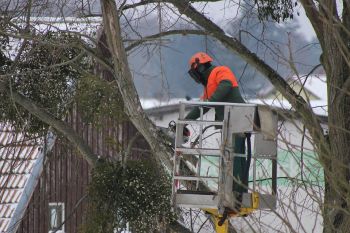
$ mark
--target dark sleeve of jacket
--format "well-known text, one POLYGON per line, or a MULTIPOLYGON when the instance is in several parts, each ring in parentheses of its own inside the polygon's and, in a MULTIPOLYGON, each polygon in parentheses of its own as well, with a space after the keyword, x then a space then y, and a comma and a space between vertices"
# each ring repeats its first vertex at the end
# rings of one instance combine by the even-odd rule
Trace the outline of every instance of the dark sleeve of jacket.
MULTIPOLYGON (((208 101, 211 102, 227 102, 229 101, 225 101, 225 97, 227 97, 228 96, 230 91, 232 91, 232 86, 231 82, 227 80, 224 80, 220 82, 217 88, 213 94, 209 99, 208 101)), ((200 108, 198 107, 196 107, 190 111, 185 118, 185 119, 194 120, 200 117, 200 108)), ((203 110, 203 114, 209 111, 210 108, 204 108, 203 110)))

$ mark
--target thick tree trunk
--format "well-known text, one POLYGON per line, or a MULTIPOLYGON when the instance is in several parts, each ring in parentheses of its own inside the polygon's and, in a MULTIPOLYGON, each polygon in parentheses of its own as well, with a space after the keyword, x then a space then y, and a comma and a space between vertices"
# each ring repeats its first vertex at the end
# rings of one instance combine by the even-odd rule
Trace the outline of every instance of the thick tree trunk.
MULTIPOLYGON (((163 140, 159 137, 159 133, 154 125, 145 114, 140 104, 136 89, 133 82, 131 73, 128 66, 127 58, 121 36, 120 29, 115 2, 114 0, 102 0, 101 3, 103 17, 104 27, 106 33, 108 45, 111 52, 112 58, 114 64, 115 78, 117 79, 118 87, 124 102, 126 112, 135 126, 148 142, 159 165, 164 165, 169 169, 171 169, 172 165, 170 158, 172 156, 170 151, 165 145, 163 140)), ((175 232, 189 232, 189 230, 176 223, 173 224, 168 226, 175 232)), ((230 232, 235 232, 234 229, 230 229, 230 232)))
MULTIPOLYGON (((334 57, 332 64, 329 60, 326 70, 328 81, 328 85, 329 115, 328 119, 329 129, 329 140, 331 148, 331 154, 326 158, 325 175, 327 186, 325 197, 324 205, 326 209, 325 222, 325 232, 348 232, 350 228, 350 221, 349 206, 350 202, 349 183, 350 148, 350 136, 349 132, 350 128, 350 117, 350 98, 348 94, 344 95, 341 99, 337 98, 342 95, 342 89, 345 79, 349 79, 349 73, 348 66, 339 55, 338 58, 334 57)), ((337 50, 333 50, 330 48, 327 53, 339 52, 337 50)))
POLYGON ((140 103, 130 70, 129 70, 127 58, 121 36, 119 17, 117 17, 117 10, 115 0, 102 0, 101 5, 103 18, 104 28, 107 38, 108 45, 109 47, 114 65, 114 75, 117 80, 118 88, 122 96, 124 102, 125 110, 131 121, 134 125, 147 141, 150 146, 153 153, 156 157, 156 160, 159 165, 165 165, 169 170, 173 166, 170 160, 171 156, 171 153, 165 145, 163 140, 159 137, 158 132, 154 124, 148 119, 143 110, 140 103))
MULTIPOLYGON (((325 158, 327 162, 325 168, 326 189, 324 203, 324 233, 339 232, 349 232, 350 226, 350 187, 349 182, 350 175, 349 171, 350 161, 350 97, 349 93, 350 73, 349 61, 350 63, 349 48, 350 38, 348 33, 334 26, 333 20, 339 17, 333 16, 331 20, 324 25, 323 47, 322 62, 327 75, 328 97, 328 107, 329 141, 331 149, 331 153, 325 158), (342 48, 342 44, 347 46, 342 48)), ((343 26, 349 30, 349 25, 349 9, 345 3, 343 14, 343 26)), ((330 19, 329 14, 336 14, 331 11, 325 12, 321 11, 325 20, 330 19)), ((334 6, 334 2, 330 1, 324 4, 330 11, 334 6)))
POLYGON ((326 163, 324 167, 325 171, 326 185, 326 190, 324 203, 325 211, 324 219, 325 223, 324 232, 349 232, 350 226, 350 216, 349 212, 350 200, 349 172, 350 160, 350 132, 350 97, 348 94, 342 95, 342 88, 345 81, 349 79, 349 67, 341 56, 336 56, 339 52, 339 50, 330 45, 327 51, 327 57, 333 59, 327 59, 325 67, 326 69, 328 86, 329 114, 328 120, 329 128, 329 139, 331 150, 331 154, 325 156, 326 163), (340 99, 337 97, 344 96, 340 99))
MULTIPOLYGON (((164 169, 164 164, 170 171, 172 167, 171 159, 172 154, 168 147, 166 147, 163 139, 159 137, 159 132, 154 125, 145 114, 141 106, 128 64, 127 58, 121 36, 119 17, 117 17, 117 12, 115 0, 102 0, 101 3, 103 18, 104 28, 107 38, 108 45, 109 47, 114 65, 114 75, 117 81, 118 89, 122 96, 124 102, 125 110, 131 121, 147 141, 150 146, 154 156, 156 157, 155 160, 158 164, 160 169, 164 169)), ((174 223, 167 226, 165 228, 170 228, 174 232, 181 232, 186 233, 190 231, 175 221, 174 223)), ((160 230, 165 233, 166 229, 160 230)))

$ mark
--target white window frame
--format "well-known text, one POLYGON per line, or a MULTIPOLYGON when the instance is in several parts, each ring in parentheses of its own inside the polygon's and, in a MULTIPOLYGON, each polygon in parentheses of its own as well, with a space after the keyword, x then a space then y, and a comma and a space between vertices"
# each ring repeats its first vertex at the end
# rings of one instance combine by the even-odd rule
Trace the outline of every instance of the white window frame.
MULTIPOLYGON (((65 220, 65 206, 63 202, 50 202, 49 204, 49 227, 51 227, 51 209, 50 207, 61 207, 61 223, 58 224, 60 224, 64 222, 65 220)), ((54 231, 56 230, 50 229, 48 231, 48 233, 65 233, 65 224, 63 224, 60 230, 54 231)))

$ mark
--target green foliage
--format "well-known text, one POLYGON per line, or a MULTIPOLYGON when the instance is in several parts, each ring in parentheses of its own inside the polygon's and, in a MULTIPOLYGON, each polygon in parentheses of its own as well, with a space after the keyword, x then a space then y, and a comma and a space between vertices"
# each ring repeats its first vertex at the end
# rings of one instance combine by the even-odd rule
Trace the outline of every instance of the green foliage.
MULTIPOLYGON (((76 86, 77 81, 82 77, 81 70, 88 69, 88 63, 86 59, 79 50, 70 46, 77 38, 71 35, 63 33, 48 33, 40 39, 40 42, 34 41, 29 41, 26 45, 18 60, 10 65, 3 64, 1 72, 8 75, 6 81, 12 91, 15 91, 32 100, 40 107, 45 109, 51 113, 54 117, 61 119, 66 111, 68 105, 72 99, 76 86)), ((4 94, 0 94, 1 101, 0 102, 0 121, 8 121, 18 128, 24 128, 30 133, 37 133, 43 131, 47 126, 20 106, 14 103, 8 95, 4 94)))
POLYGON ((123 228, 128 221, 132 232, 151 232, 155 230, 160 223, 165 224, 174 220, 174 216, 171 210, 170 200, 171 196, 171 186, 169 177, 159 174, 158 170, 148 162, 144 161, 129 161, 124 168, 118 163, 114 164, 106 162, 99 163, 92 173, 92 180, 88 189, 90 205, 88 209, 86 223, 83 227, 82 232, 89 233, 112 233, 114 229, 123 228))
POLYGON ((102 122, 101 119, 103 118, 118 119, 119 121, 127 118, 123 112, 123 102, 114 84, 101 79, 95 76, 87 76, 79 80, 77 89, 75 99, 78 105, 79 112, 81 112, 83 117, 84 121, 89 123, 93 123, 98 126, 102 122))
POLYGON ((260 21, 267 20, 270 18, 277 22, 284 21, 288 19, 293 19, 293 17, 294 7, 297 6, 297 2, 292 0, 255 0, 255 5, 257 6, 258 10, 258 14, 260 21))

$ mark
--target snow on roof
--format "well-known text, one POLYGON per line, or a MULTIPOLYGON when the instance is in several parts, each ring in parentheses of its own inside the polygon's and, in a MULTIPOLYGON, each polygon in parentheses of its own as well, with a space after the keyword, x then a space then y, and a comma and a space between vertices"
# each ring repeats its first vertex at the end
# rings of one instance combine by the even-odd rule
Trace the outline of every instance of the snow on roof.
MULTIPOLYGON (((320 116, 328 116, 327 93, 326 81, 324 76, 320 76, 317 78, 308 79, 305 84, 305 88, 306 88, 319 96, 321 98, 318 100, 311 100, 309 103, 314 113, 320 116)), ((176 110, 178 109, 178 105, 180 101, 187 101, 183 98, 176 98, 165 101, 161 101, 156 99, 141 99, 141 104, 143 109, 147 110, 158 109, 172 106, 176 110)), ((293 111, 294 110, 291 105, 287 100, 275 98, 271 99, 259 98, 261 99, 250 99, 245 102, 250 103, 266 105, 280 109, 293 111)), ((151 110, 147 112, 152 112, 151 110)), ((169 110, 169 108, 166 109, 169 110)))
MULTIPOLYGON (((310 100, 309 103, 315 114, 322 116, 328 116, 327 91, 326 75, 321 74, 311 75, 307 78, 303 76, 299 79, 294 76, 289 79, 288 81, 292 86, 297 84, 300 86, 304 84, 304 88, 310 93, 318 97, 318 100, 310 100)), ((249 99, 247 102, 256 104, 267 105, 281 109, 293 110, 292 106, 288 101, 283 98, 266 98, 276 89, 272 86, 263 90, 260 94, 262 98, 253 99, 249 99), (265 93, 262 96, 261 93, 265 93)), ((155 99, 141 99, 141 103, 143 108, 147 110, 158 108, 166 106, 174 105, 174 108, 178 108, 176 105, 181 101, 185 101, 185 98, 177 98, 173 99, 170 99, 166 101, 162 101, 155 99)))
MULTIPOLYGON (((314 112, 318 115, 323 116, 328 116, 327 90, 327 86, 326 77, 324 74, 314 74, 316 75, 304 76, 298 78, 294 76, 288 79, 288 81, 292 87, 296 85, 300 86, 304 85, 305 90, 315 96, 317 96, 318 100, 310 100, 309 103, 314 112)), ((261 99, 250 100, 250 102, 256 103, 263 104, 280 108, 293 110, 289 102, 283 98, 284 99, 267 99, 263 98, 261 99)), ((274 87, 268 91, 271 93, 274 89, 274 87)))
MULTIPOLYGON (((56 32, 60 31, 64 32, 72 32, 77 34, 83 38, 87 43, 91 43, 91 39, 96 38, 95 34, 97 33, 102 23, 102 19, 99 17, 91 17, 87 18, 69 17, 64 18, 52 17, 30 17, 30 25, 33 31, 41 32, 39 34, 44 34, 48 32, 56 32)), ((22 39, 10 37, 9 44, 5 50, 8 58, 14 59, 18 51, 21 46, 22 39)), ((15 18, 14 21, 20 27, 24 27, 25 23, 15 18)))
POLYGON ((164 106, 175 105, 179 104, 180 101, 186 101, 186 99, 184 98, 176 98, 167 100, 151 99, 141 99, 140 101, 142 106, 144 110, 155 108, 163 107, 164 106))
MULTIPOLYGON (((287 82, 291 85, 292 89, 294 87, 298 87, 304 86, 304 88, 307 92, 312 94, 317 97, 320 101, 324 101, 327 102, 327 89, 326 76, 323 74, 316 74, 314 75, 306 76, 302 76, 299 78, 295 76, 293 76, 287 79, 287 82)), ((271 94, 276 90, 274 86, 272 85, 271 85, 259 91, 258 96, 259 96, 264 99, 270 94, 271 94)))
MULTIPOLYGON (((173 106, 174 109, 177 110, 179 109, 178 105, 180 101, 185 101, 185 99, 172 99, 168 101, 159 101, 155 99, 142 99, 141 102, 143 109, 147 111, 147 109, 149 113, 153 113, 154 112, 149 110, 161 109, 159 108, 164 108, 163 112, 164 115, 164 110, 170 111, 169 107, 173 106)), ((249 99, 246 103, 250 103, 262 105, 267 105, 276 108, 285 110, 289 110, 293 111, 294 110, 289 102, 285 100, 271 99, 249 99)), ((328 116, 328 109, 327 102, 322 100, 312 100, 311 102, 310 100, 310 105, 313 110, 314 113, 320 116, 328 116)))
MULTIPOLYGON (((271 99, 253 99, 246 101, 249 103, 251 103, 263 105, 268 105, 268 106, 280 109, 287 110, 294 110, 289 102, 285 100, 271 99)), ((313 110, 314 113, 320 116, 328 116, 328 111, 327 102, 326 102, 322 100, 312 100, 311 102, 310 100, 310 105, 313 110)))
POLYGON ((36 184, 37 179, 41 172, 44 153, 42 148, 43 142, 43 138, 29 139, 23 133, 16 131, 8 124, 0 123, 0 233, 7 232, 13 232, 18 224, 18 220, 20 220, 29 201, 36 184))
MULTIPOLYGON (((316 96, 317 96, 323 101, 327 101, 327 88, 326 75, 322 74, 317 74, 315 75, 310 75, 307 79, 305 75, 305 77, 301 77, 299 82, 301 81, 302 83, 306 80, 304 87, 309 91, 316 96)), ((294 78, 292 79, 297 80, 295 76, 292 77, 294 78)))

